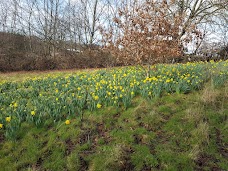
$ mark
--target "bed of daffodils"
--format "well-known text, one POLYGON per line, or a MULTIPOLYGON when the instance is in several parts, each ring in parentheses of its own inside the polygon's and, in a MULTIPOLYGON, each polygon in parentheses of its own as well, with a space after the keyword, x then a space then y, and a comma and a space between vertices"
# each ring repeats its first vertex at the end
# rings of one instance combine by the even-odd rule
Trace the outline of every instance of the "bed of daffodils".
POLYGON ((131 105, 132 99, 137 96, 141 96, 148 99, 157 98, 165 94, 176 93, 185 93, 202 88, 203 84, 211 80, 214 86, 222 86, 228 79, 228 61, 221 61, 217 62, 211 61, 207 63, 202 62, 182 64, 167 65, 163 64, 152 66, 149 76, 145 74, 145 70, 141 67, 131 67, 117 68, 106 70, 101 70, 90 73, 82 72, 74 74, 62 75, 54 74, 50 74, 45 77, 29 79, 22 82, 16 82, 0 81, 0 131, 4 132, 6 137, 14 137, 21 124, 25 122, 41 126, 48 120, 70 124, 71 122, 69 118, 75 117, 78 118, 82 117, 84 110, 100 110, 107 106, 113 106, 127 108, 131 105))

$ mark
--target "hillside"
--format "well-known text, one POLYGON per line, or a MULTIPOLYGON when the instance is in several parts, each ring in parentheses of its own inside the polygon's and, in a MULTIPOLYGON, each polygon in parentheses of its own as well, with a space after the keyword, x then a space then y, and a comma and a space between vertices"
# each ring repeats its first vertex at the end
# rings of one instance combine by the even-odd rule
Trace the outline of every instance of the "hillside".
POLYGON ((101 170, 179 170, 228 170, 227 131, 228 100, 228 69, 228 61, 212 62, 206 63, 205 62, 169 65, 159 65, 153 66, 149 77, 145 77, 145 70, 135 67, 117 68, 87 72, 89 71, 43 73, 35 76, 36 73, 20 73, 24 81, 17 80, 13 81, 11 77, 1 73, 1 78, 5 78, 0 83, 0 103, 1 107, 0 124, 0 165, 3 170, 92 170, 96 171, 101 170))
POLYGON ((99 46, 91 45, 90 48, 86 45, 71 43, 68 41, 62 41, 55 44, 56 48, 55 53, 49 48, 47 51, 47 46, 48 42, 41 39, 35 36, 31 36, 31 37, 24 35, 12 33, 0 32, 0 72, 18 71, 47 70, 66 69, 79 68, 77 69, 86 68, 94 68, 111 66, 115 65, 115 61, 109 54, 105 53, 99 49, 99 46))

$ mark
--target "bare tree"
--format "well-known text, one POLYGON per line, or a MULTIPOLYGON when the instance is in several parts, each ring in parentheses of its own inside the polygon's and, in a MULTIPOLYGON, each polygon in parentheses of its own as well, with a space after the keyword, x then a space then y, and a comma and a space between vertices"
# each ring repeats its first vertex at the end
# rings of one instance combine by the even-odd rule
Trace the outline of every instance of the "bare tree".
POLYGON ((0 1, 0 22, 2 27, 2 31, 5 32, 7 31, 7 28, 9 16, 9 6, 10 6, 9 2, 5 1, 0 1))

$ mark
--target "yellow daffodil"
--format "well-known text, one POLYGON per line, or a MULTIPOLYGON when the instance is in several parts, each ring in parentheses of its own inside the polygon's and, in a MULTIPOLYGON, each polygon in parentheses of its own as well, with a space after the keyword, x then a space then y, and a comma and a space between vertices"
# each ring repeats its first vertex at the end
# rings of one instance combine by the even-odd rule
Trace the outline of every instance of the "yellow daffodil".
POLYGON ((10 117, 6 117, 5 121, 6 119, 6 122, 10 122, 11 121, 11 117, 9 116, 10 117))
POLYGON ((0 124, 0 129, 4 128, 3 127, 3 124, 0 124))
POLYGON ((167 79, 166 82, 167 83, 171 82, 171 80, 169 79, 167 79))
POLYGON ((97 106, 98 109, 102 107, 102 105, 98 103, 97 106))
POLYGON ((17 102, 16 104, 15 102, 13 106, 16 108, 18 106, 17 102))
POLYGON ((98 100, 100 98, 98 96, 94 96, 94 100, 98 100))
POLYGON ((70 123, 70 120, 66 120, 65 123, 67 125, 71 124, 70 123))
POLYGON ((31 115, 34 116, 35 115, 35 111, 31 111, 31 115))

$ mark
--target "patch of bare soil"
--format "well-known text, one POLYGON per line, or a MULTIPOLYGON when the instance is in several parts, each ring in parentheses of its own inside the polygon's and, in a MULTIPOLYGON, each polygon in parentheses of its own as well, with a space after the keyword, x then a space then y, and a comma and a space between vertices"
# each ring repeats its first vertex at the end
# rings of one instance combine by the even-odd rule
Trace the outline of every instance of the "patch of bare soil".
POLYGON ((216 163, 217 163, 217 158, 216 160, 213 156, 205 154, 200 154, 198 158, 195 162, 196 166, 195 170, 197 171, 201 171, 205 169, 206 168, 210 168, 210 170, 215 171, 222 171, 218 166, 216 163))
POLYGON ((4 139, 4 134, 2 132, 0 135, 0 144, 4 142, 5 138, 4 139))
POLYGON ((111 138, 108 133, 108 130, 106 130, 104 124, 102 123, 98 123, 96 127, 97 138, 103 138, 104 139, 106 144, 108 144, 111 140, 111 138))
POLYGON ((84 144, 88 142, 90 138, 90 134, 91 134, 89 130, 84 130, 84 131, 79 137, 77 143, 80 144, 84 144))
POLYGON ((134 151, 130 148, 123 148, 124 154, 122 161, 121 159, 122 163, 121 166, 120 171, 129 171, 134 170, 134 166, 131 162, 131 158, 130 157, 131 155, 134 151))
POLYGON ((216 142, 218 150, 223 157, 228 158, 228 149, 225 147, 228 147, 228 144, 227 144, 222 141, 221 134, 219 129, 216 129, 216 142))
POLYGON ((65 142, 66 146, 66 152, 65 150, 66 155, 68 155, 72 153, 72 152, 75 148, 75 146, 74 141, 73 143, 71 139, 67 139, 65 142))
POLYGON ((86 161, 81 155, 80 157, 80 166, 79 170, 82 171, 87 171, 88 169, 88 165, 89 165, 86 161))
POLYGON ((32 165, 32 170, 36 170, 37 171, 41 170, 41 166, 43 162, 43 159, 41 158, 39 158, 36 163, 37 164, 32 165))
POLYGON ((113 115, 114 120, 115 119, 118 119, 120 117, 120 113, 117 113, 113 115))

